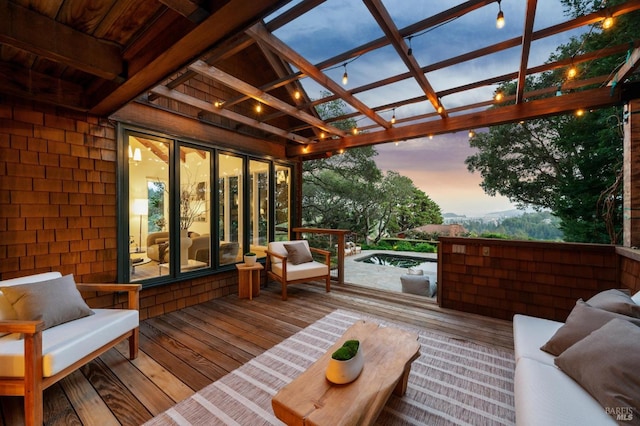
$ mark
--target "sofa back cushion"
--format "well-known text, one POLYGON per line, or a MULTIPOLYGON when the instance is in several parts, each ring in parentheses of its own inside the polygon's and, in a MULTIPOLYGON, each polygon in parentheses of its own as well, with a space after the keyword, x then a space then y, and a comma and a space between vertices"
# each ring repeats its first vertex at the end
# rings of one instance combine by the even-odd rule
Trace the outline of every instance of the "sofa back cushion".
POLYGON ((35 320, 42 319, 44 323, 44 329, 93 314, 92 310, 88 307, 77 288, 72 275, 65 276, 44 281, 12 285, 7 286, 3 285, 0 289, 13 308, 17 320, 35 320))

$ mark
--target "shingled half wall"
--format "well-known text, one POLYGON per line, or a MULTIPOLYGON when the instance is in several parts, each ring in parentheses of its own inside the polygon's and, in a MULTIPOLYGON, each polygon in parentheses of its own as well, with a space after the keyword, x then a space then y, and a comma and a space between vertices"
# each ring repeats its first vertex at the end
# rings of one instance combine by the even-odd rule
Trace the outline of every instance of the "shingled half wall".
MULTIPOLYGON (((49 271, 59 271, 63 274, 73 274, 77 282, 115 282, 117 276, 116 135, 114 125, 108 119, 39 104, 12 101, 0 97, 0 280, 49 271)), ((141 318, 153 316, 222 296, 237 291, 237 279, 235 274, 228 272, 143 290, 141 294, 141 318)), ((96 294, 85 296, 92 307, 121 306, 126 297, 96 294)))
POLYGON ((602 290, 622 287, 620 279, 620 259, 615 246, 609 245, 582 244, 463 238, 441 238, 438 261, 438 299, 442 307, 455 309, 509 320, 517 313, 564 321, 579 298, 587 299, 602 290))

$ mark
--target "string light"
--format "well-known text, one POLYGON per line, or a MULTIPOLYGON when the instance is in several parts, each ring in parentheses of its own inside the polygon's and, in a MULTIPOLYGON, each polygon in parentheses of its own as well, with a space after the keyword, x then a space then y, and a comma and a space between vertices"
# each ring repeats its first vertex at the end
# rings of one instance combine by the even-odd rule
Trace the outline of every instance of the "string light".
POLYGON ((433 135, 431 133, 429 136, 430 141, 431 140, 433 139, 433 135))
POLYGON ((578 109, 575 114, 576 114, 576 116, 580 117, 584 115, 585 114, 585 110, 583 109, 578 109))
POLYGON ((262 111, 262 107, 261 103, 258 103, 255 108, 255 110, 257 113, 261 113, 262 111))
POLYGON ((501 0, 497 0, 499 6, 499 10, 496 21, 496 28, 500 29, 504 27, 505 25, 504 13, 503 12, 501 9, 501 0))
POLYGON ((608 10, 607 10, 605 19, 603 20, 602 24, 602 28, 604 29, 608 29, 612 27, 614 22, 614 21, 608 10))
POLYGON ((439 114, 441 114, 444 110, 443 106, 440 103, 437 108, 438 115, 439 114))
POLYGON ((324 139, 326 136, 325 132, 320 132, 320 139, 324 139))
POLYGON ((357 126, 357 125, 353 127, 352 131, 353 135, 357 135, 359 132, 357 126))
POLYGON ((412 56, 412 49, 411 42, 412 38, 411 36, 407 38, 409 46, 409 47, 407 51, 407 55, 410 56, 412 56))
POLYGON ((504 95, 503 94, 501 90, 497 91, 494 97, 495 101, 499 102, 503 100, 504 95))
POLYGON ((347 85, 348 81, 347 67, 347 63, 344 63, 344 73, 342 79, 342 83, 343 85, 347 85))
POLYGON ((218 108, 222 108, 222 107, 224 103, 224 101, 218 100, 217 99, 214 103, 214 107, 218 108))
POLYGON ((469 130, 468 135, 469 138, 473 138, 475 135, 475 131, 473 130, 469 130))
POLYGON ((395 108, 393 110, 393 114, 391 119, 391 123, 392 125, 396 123, 395 108))
POLYGON ((576 66, 572 62, 570 67, 567 72, 567 77, 570 79, 575 78, 577 74, 577 70, 576 66))
POLYGON ((294 98, 297 100, 299 100, 301 96, 301 94, 299 90, 296 90, 294 93, 294 98))

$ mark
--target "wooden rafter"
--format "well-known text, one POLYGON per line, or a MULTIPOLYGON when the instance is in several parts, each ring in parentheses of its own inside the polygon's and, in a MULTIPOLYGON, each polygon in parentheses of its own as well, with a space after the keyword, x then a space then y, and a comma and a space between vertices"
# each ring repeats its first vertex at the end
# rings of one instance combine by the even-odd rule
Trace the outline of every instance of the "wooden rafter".
POLYGON ((271 10, 281 0, 266 0, 258 2, 247 2, 243 0, 229 0, 225 4, 169 48, 153 56, 144 68, 102 97, 89 112, 99 115, 109 114, 159 82, 166 78, 180 66, 185 65, 197 54, 201 53, 230 34, 237 31, 271 10))
POLYGON ((121 79, 124 68, 119 46, 102 41, 80 31, 59 23, 54 20, 7 0, 0 0, 0 43, 5 43, 56 62, 62 63, 99 77, 109 80, 121 79))
POLYGON ((310 143, 313 141, 301 136, 270 125, 245 116, 226 109, 217 108, 210 103, 185 94, 176 90, 170 89, 164 86, 157 86, 151 90, 151 93, 189 105, 204 111, 212 113, 246 125, 293 141, 299 143, 310 143))
POLYGON ((619 82, 623 82, 631 74, 635 71, 640 64, 640 48, 637 47, 630 52, 625 63, 616 73, 606 85, 611 86, 617 85, 619 82))
POLYGON ((527 5, 524 28, 522 40, 522 49, 516 92, 516 103, 522 103, 526 80, 528 60, 531 46, 533 29, 537 4, 537 0, 528 0, 527 5))
POLYGON ((202 22, 209 14, 206 10, 196 3, 190 0, 159 0, 159 1, 186 18, 195 23, 202 22))
POLYGON ((318 83, 332 92, 338 94, 345 102, 349 104, 376 123, 385 128, 391 127, 391 124, 377 114, 361 101, 351 95, 338 84, 329 78, 320 70, 280 40, 267 31, 263 24, 256 24, 247 30, 247 33, 256 40, 260 40, 267 44, 271 49, 275 53, 299 69, 318 83))
POLYGON ((446 112, 442 106, 433 88, 422 71, 414 56, 407 54, 408 48, 405 42, 388 12, 380 0, 364 0, 364 2, 395 49, 398 54, 409 70, 411 74, 423 91, 435 110, 437 110, 443 118, 447 117, 446 112))
POLYGON ((188 67, 189 69, 219 82, 233 89, 265 104, 271 107, 285 112, 290 115, 319 128, 328 133, 343 136, 345 135, 344 131, 333 126, 327 124, 318 118, 299 110, 295 107, 241 80, 214 67, 211 67, 202 61, 197 61, 188 67))
POLYGON ((329 140, 322 144, 309 145, 304 151, 302 147, 289 147, 286 154, 291 157, 311 157, 319 153, 336 151, 342 149, 379 144, 387 142, 447 133, 503 124, 516 121, 526 120, 571 112, 581 108, 599 108, 614 105, 620 102, 620 94, 617 90, 612 97, 610 88, 604 87, 567 94, 562 96, 534 100, 525 103, 509 105, 499 108, 485 110, 480 114, 473 112, 465 115, 451 116, 446 120, 435 120, 382 130, 376 132, 364 133, 347 138, 329 140))

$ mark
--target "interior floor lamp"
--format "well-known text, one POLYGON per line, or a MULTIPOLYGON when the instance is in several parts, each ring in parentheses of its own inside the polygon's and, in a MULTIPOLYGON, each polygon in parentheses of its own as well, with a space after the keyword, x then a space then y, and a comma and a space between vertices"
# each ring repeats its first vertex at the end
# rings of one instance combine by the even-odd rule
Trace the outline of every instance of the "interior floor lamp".
POLYGON ((132 208, 132 212, 140 216, 139 235, 139 242, 137 247, 136 252, 140 252, 142 245, 142 216, 148 215, 148 199, 134 199, 132 208))

